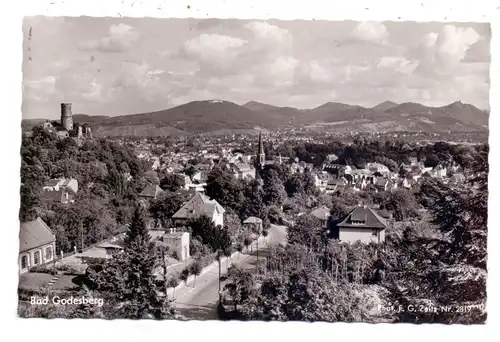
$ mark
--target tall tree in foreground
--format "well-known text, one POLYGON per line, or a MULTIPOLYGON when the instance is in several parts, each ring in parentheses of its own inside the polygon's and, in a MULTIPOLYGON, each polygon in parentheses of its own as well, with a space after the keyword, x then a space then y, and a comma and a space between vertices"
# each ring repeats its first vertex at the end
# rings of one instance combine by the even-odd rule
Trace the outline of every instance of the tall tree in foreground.
POLYGON ((96 281, 99 290, 106 293, 117 305, 116 318, 145 319, 143 318, 164 319, 174 317, 174 312, 164 290, 164 286, 159 285, 155 275, 158 259, 155 255, 155 251, 146 226, 145 214, 141 206, 136 206, 131 222, 124 241, 124 251, 117 256, 104 267, 103 271, 96 275, 96 281))

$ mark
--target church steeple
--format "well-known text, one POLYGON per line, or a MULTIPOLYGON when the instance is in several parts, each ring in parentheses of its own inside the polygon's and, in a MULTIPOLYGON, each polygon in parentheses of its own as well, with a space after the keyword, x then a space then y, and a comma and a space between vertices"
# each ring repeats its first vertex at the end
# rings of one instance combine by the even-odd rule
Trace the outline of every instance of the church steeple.
POLYGON ((265 161, 265 155, 261 131, 259 134, 259 139, 258 154, 257 156, 258 160, 258 164, 261 168, 264 165, 265 161))
POLYGON ((255 177, 258 181, 260 178, 260 171, 263 167, 265 163, 265 155, 261 131, 259 134, 259 138, 258 149, 256 159, 255 177))

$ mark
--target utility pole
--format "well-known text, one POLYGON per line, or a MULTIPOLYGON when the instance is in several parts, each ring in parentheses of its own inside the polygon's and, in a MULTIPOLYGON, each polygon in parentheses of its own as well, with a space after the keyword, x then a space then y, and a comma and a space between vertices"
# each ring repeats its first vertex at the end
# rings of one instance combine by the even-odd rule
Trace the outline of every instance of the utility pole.
POLYGON ((81 243, 81 249, 83 253, 84 244, 83 235, 83 225, 80 221, 80 227, 81 243))

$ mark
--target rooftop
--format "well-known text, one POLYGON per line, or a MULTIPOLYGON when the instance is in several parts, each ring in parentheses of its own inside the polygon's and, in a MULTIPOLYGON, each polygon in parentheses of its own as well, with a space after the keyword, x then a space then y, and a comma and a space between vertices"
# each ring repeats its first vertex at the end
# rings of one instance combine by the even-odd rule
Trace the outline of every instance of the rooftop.
POLYGON ((20 232, 19 239, 20 237, 20 252, 22 252, 51 243, 55 242, 56 238, 54 234, 44 221, 40 218, 36 218, 38 219, 29 222, 21 223, 20 232))
POLYGON ((344 219, 344 220, 337 225, 340 227, 345 227, 368 228, 386 228, 387 224, 386 220, 380 216, 371 208, 358 206, 351 211, 344 219))
POLYGON ((222 214, 226 211, 224 209, 216 200, 212 200, 203 194, 197 192, 193 197, 180 208, 171 218, 185 219, 197 217, 204 214, 210 216, 211 216, 215 213, 222 214))

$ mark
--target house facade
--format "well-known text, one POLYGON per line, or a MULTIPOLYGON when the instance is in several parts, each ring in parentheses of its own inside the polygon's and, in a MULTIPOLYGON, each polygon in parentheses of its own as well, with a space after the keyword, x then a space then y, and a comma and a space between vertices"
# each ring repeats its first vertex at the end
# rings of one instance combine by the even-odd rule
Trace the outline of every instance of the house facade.
POLYGON ((343 242, 353 243, 357 241, 364 243, 383 243, 385 240, 385 231, 387 227, 387 223, 385 219, 381 217, 372 209, 365 206, 359 206, 354 209, 340 222, 335 225, 332 232, 333 237, 338 239, 343 242))
POLYGON ((23 223, 22 222, 20 229, 20 248, 18 260, 20 274, 27 272, 32 268, 36 266, 51 264, 55 261, 55 245, 56 239, 55 235, 42 219, 38 218, 35 220, 23 223))
POLYGON ((187 260, 190 256, 189 243, 190 245, 190 237, 189 233, 185 232, 177 232, 174 228, 167 233, 163 235, 161 239, 161 243, 168 248, 169 253, 175 252, 176 256, 179 261, 183 261, 187 260))

